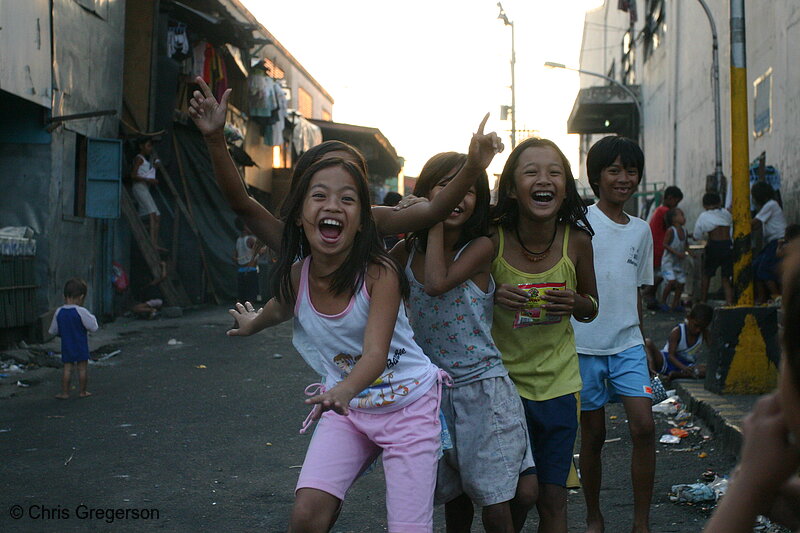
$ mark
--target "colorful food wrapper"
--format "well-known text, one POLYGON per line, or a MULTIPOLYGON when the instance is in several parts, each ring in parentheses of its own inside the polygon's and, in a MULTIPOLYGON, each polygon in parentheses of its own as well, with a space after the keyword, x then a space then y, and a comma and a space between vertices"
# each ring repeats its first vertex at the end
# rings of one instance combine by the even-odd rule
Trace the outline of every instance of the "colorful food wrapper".
POLYGON ((517 287, 527 292, 530 296, 525 308, 516 313, 513 328, 519 328, 537 325, 544 325, 558 323, 564 318, 560 315, 549 315, 543 307, 547 302, 540 297, 547 291, 566 290, 566 282, 549 282, 547 283, 520 284, 517 287))

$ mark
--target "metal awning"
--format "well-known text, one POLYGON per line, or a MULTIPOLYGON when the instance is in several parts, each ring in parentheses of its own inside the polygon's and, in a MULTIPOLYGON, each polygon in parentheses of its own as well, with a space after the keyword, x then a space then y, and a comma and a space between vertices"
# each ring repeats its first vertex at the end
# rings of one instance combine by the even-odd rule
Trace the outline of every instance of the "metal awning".
POLYGON ((339 140, 352 145, 359 149, 366 158, 370 174, 384 177, 396 177, 402 168, 395 149, 379 129, 375 128, 312 119, 309 121, 320 127, 324 140, 339 140))
MULTIPOLYGON (((568 133, 590 134, 605 133, 615 133, 636 139, 638 135, 638 115, 636 102, 622 89, 613 85, 587 87, 580 90, 573 106, 568 122, 568 133)), ((640 85, 629 85, 629 89, 638 96, 640 92, 640 85)))

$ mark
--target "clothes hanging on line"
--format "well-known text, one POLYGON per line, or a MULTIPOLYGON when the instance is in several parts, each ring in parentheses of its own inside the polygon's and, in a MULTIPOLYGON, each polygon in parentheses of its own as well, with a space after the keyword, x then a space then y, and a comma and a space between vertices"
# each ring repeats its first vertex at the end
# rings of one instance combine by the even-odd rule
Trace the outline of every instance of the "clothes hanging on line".
POLYGON ((307 151, 311 148, 323 142, 321 129, 316 125, 307 120, 296 111, 291 111, 288 117, 288 121, 292 126, 291 146, 297 154, 301 154, 307 151))
POLYGON ((176 60, 181 61, 188 57, 190 52, 190 47, 188 38, 186 25, 182 23, 178 23, 176 24, 172 24, 168 27, 167 36, 167 56, 176 60))
POLYGON ((249 111, 250 117, 261 125, 264 131, 264 145, 283 145, 284 131, 284 124, 287 114, 287 103, 283 87, 277 82, 259 70, 254 70, 248 79, 249 89, 249 111))

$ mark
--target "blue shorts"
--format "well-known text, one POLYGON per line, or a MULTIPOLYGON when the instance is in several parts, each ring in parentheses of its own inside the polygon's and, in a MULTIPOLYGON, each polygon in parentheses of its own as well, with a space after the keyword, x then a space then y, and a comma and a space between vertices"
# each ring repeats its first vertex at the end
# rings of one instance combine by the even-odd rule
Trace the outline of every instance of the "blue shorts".
MULTIPOLYGON (((669 355, 667 351, 662 351, 663 364, 661 368, 657 372, 661 374, 668 374, 675 371, 681 371, 677 366, 673 365, 669 359, 669 355)), ((675 357, 682 363, 687 367, 691 367, 695 366, 695 363, 687 360, 677 355, 675 357)))
POLYGON ((579 395, 574 393, 542 401, 535 401, 522 398, 535 466, 525 471, 524 474, 537 474, 539 483, 551 484, 566 487, 571 466, 578 425, 578 409, 579 395))
POLYGON ((604 407, 607 403, 619 401, 619 396, 652 398, 652 389, 645 350, 643 345, 638 345, 613 355, 589 355, 579 354, 580 373, 583 383, 583 388, 581 392, 581 411, 592 411, 604 407))

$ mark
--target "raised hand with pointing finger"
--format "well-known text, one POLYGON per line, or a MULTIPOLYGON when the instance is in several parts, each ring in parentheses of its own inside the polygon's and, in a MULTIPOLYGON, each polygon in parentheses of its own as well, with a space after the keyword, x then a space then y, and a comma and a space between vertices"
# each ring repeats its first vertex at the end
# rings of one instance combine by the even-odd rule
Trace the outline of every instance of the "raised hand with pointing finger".
POLYGON ((200 90, 195 90, 189 103, 188 113, 193 120, 195 124, 204 136, 209 136, 217 133, 222 134, 226 119, 227 107, 231 89, 227 89, 223 94, 219 102, 217 101, 208 85, 201 77, 197 77, 196 82, 200 86, 200 90))
POLYGON ((488 112, 482 120, 476 133, 473 133, 469 148, 467 164, 475 166, 485 170, 489 165, 496 154, 503 152, 504 146, 498 135, 494 132, 484 133, 484 129, 490 115, 488 112))

